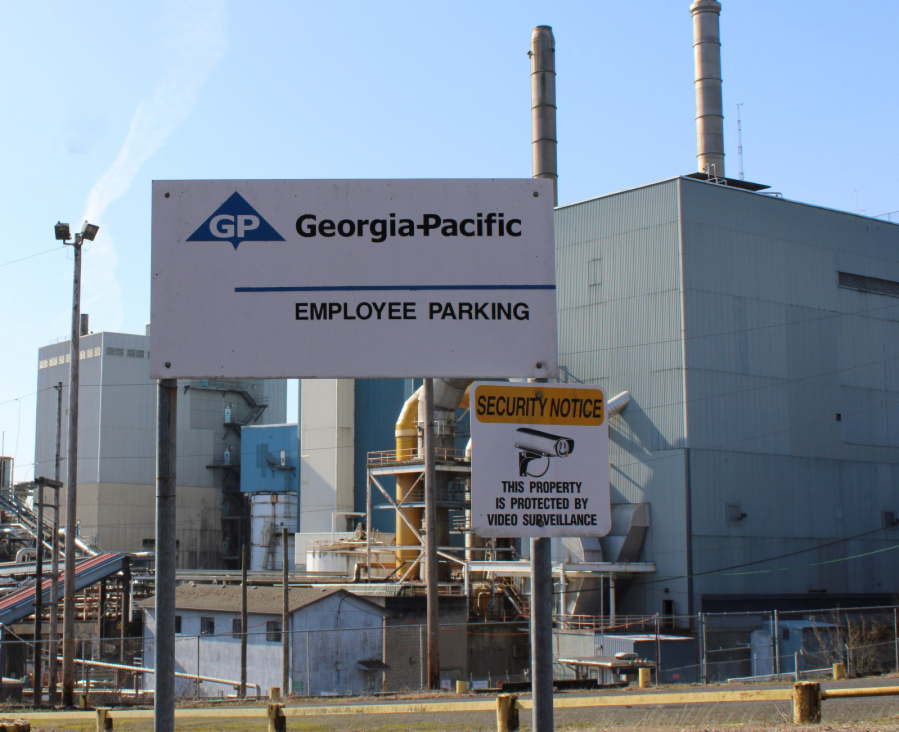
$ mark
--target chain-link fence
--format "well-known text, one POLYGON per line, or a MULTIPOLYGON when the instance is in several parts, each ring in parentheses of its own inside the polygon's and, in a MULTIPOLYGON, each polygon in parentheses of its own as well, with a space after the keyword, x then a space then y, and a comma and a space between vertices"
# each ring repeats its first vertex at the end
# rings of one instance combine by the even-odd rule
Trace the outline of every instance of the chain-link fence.
MULTIPOLYGON (((390 619, 379 627, 296 631, 288 632, 288 688, 280 693, 299 697, 362 696, 427 690, 427 626, 390 619)), ((246 662, 242 664, 242 636, 240 632, 207 633, 196 636, 177 635, 175 644, 176 696, 183 701, 189 700, 268 697, 271 687, 283 687, 283 638, 279 622, 268 629, 246 633, 246 662)), ((527 623, 444 624, 439 631, 442 683, 449 689, 456 680, 467 680, 473 688, 496 688, 498 681, 524 680, 530 661, 527 623)), ((139 639, 97 639, 77 641, 75 694, 88 693, 92 705, 151 704, 154 687, 154 637, 139 639)), ((22 657, 24 699, 29 701, 34 667, 33 644, 21 639, 3 642, 1 652, 10 664, 22 657)), ((43 685, 47 686, 48 653, 44 644, 43 685)), ((61 685, 62 673, 59 661, 58 679, 61 685)), ((49 690, 44 691, 44 702, 49 699, 49 690)))
MULTIPOLYGON (((558 679, 594 680, 602 685, 632 682, 635 672, 623 676, 608 663, 618 654, 631 654, 656 666, 659 684, 714 683, 796 678, 829 673, 834 663, 843 663, 849 676, 874 675, 899 669, 899 643, 897 607, 844 610, 705 614, 678 618, 622 618, 590 628, 558 621, 553 632, 554 676, 558 679)), ((391 617, 378 627, 291 631, 287 638, 288 687, 280 693, 298 697, 362 696, 427 690, 427 627, 391 617)), ((242 634, 237 631, 175 637, 176 695, 183 701, 268 696, 271 687, 282 687, 284 655, 280 622, 275 621, 246 634, 246 662, 242 663, 242 634)), ((530 651, 528 621, 442 625, 439 632, 441 682, 450 689, 458 679, 468 681, 471 689, 496 688, 508 682, 525 682, 529 679, 530 651)), ((151 704, 154 687, 154 638, 80 638, 76 643, 76 693, 89 693, 92 704, 151 704)), ((35 651, 28 639, 7 635, 0 648, 5 673, 21 678, 24 701, 29 701, 35 651)), ((43 648, 44 703, 50 698, 47 686, 49 656, 46 642, 43 648)), ((63 676, 57 659, 59 683, 63 676)))

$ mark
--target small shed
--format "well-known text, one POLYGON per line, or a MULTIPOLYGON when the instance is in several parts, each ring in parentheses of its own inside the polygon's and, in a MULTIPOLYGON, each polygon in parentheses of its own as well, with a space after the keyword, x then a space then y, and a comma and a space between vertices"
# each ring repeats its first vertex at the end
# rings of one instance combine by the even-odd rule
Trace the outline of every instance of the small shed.
MULTIPOLYGON (((383 640, 386 619, 394 615, 375 603, 341 588, 292 588, 289 595, 290 693, 301 695, 359 694, 380 691, 382 675, 387 669, 383 640)), ((241 630, 240 624, 241 588, 237 585, 195 585, 191 583, 176 588, 176 671, 196 678, 176 678, 176 692, 181 696, 230 696, 241 677, 240 660, 241 630)), ((249 587, 248 592, 247 651, 248 696, 282 684, 282 592, 281 587, 249 587)), ((152 667, 156 628, 154 605, 155 597, 138 603, 144 608, 144 666, 152 667)), ((145 684, 153 688, 154 676, 148 675, 145 684)))
MULTIPOLYGON (((796 670, 797 653, 800 671, 826 668, 843 659, 843 630, 834 624, 812 620, 798 619, 796 620, 780 620, 778 624, 779 638, 780 669, 782 674, 794 674, 796 670)), ((765 621, 762 629, 751 631, 752 676, 765 676, 774 675, 776 668, 774 637, 774 625, 772 621, 765 621)))
POLYGON ((634 653, 641 659, 658 662, 658 673, 660 681, 666 683, 692 683, 698 680, 694 640, 690 637, 664 634, 657 636, 653 634, 631 634, 627 635, 597 635, 594 640, 594 651, 597 656, 614 656, 619 653, 634 653), (660 651, 660 658, 657 658, 657 646, 660 651))

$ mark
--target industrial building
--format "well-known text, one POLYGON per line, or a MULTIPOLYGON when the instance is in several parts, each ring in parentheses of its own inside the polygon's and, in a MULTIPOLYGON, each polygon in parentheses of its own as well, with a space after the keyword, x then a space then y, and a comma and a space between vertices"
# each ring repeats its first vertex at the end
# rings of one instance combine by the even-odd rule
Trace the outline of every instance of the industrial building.
POLYGON ((651 517, 642 556, 657 566, 653 579, 618 586, 623 612, 673 615, 746 608, 749 600, 763 600, 767 610, 789 599, 813 608, 835 602, 882 601, 899 592, 890 553, 873 554, 860 562, 827 562, 894 546, 899 538, 897 484, 899 472, 899 354, 895 345, 899 324, 899 225, 719 184, 680 177, 556 209, 556 245, 560 350, 564 378, 598 384, 611 393, 627 389, 632 397, 628 408, 610 421, 612 505, 648 504, 651 517), (725 570, 782 554, 794 555, 748 568, 756 571, 725 570))
MULTIPOLYGON (((556 208, 555 219, 560 380, 599 385, 615 400, 609 414, 613 530, 607 538, 553 540, 557 611, 563 621, 578 616, 613 618, 618 614, 677 616, 709 611, 879 603, 899 592, 886 550, 899 541, 899 504, 896 499, 899 372, 892 353, 899 292, 899 228, 896 224, 783 199, 767 186, 725 176, 718 1, 696 0, 693 5, 698 172, 556 208)), ((414 495, 421 471, 420 425, 410 386, 379 385, 381 399, 367 403, 361 421, 354 389, 367 382, 344 380, 324 387, 313 402, 304 383, 301 404, 301 512, 365 510, 370 523, 389 515, 394 525, 371 524, 387 534, 344 538, 325 550, 346 559, 328 566, 365 567, 370 579, 416 586, 422 511, 414 495), (367 425, 365 453, 358 448, 360 422, 367 425), (376 502, 394 504, 390 512, 374 511, 376 502), (386 433, 390 419, 396 419, 395 441, 386 433), (367 476, 357 474, 365 456, 367 476)), ((527 615, 527 545, 484 542, 462 520, 471 490, 468 456, 455 433, 455 419, 464 416, 464 393, 437 407, 444 467, 464 486, 459 496, 437 478, 444 583, 461 587, 476 614, 512 610, 527 615), (457 533, 468 550, 459 553, 457 533)), ((535 176, 556 178, 554 72, 532 41, 535 176)), ((328 531, 327 519, 317 516, 299 525, 328 531)), ((538 26, 533 39, 549 44, 552 31, 538 26)), ((297 565, 306 551, 298 540, 297 565)))
MULTIPOLYGON (((109 332, 83 333, 81 337, 81 364, 78 472, 78 519, 82 538, 96 549, 126 552, 153 551, 155 540, 155 510, 156 382, 149 377, 150 336, 109 332)), ((178 567, 207 568, 237 566, 241 537, 249 530, 247 503, 240 491, 240 437, 243 426, 258 423, 284 423, 286 415, 286 382, 282 380, 230 380, 200 379, 179 382, 177 546, 178 567)), ((35 475, 54 475, 58 382, 63 382, 63 404, 68 404, 70 342, 66 340, 39 348, 35 462, 35 475)), ((61 442, 63 466, 67 452, 67 429, 62 429, 61 442)))

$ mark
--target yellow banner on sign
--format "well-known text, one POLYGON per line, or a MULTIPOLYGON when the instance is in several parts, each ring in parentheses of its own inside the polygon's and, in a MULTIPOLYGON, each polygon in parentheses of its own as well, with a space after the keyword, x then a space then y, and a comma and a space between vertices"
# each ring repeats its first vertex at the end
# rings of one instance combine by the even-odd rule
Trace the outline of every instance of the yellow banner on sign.
POLYGON ((591 426, 600 426, 604 420, 604 404, 603 393, 600 389, 584 388, 562 388, 546 384, 524 385, 492 384, 479 384, 476 388, 472 408, 478 421, 484 423, 500 423, 591 426))

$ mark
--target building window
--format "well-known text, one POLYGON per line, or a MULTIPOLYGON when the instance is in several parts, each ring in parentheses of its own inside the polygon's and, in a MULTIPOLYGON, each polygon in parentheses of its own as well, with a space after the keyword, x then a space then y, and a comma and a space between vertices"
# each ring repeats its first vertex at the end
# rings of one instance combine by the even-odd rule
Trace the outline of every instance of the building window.
POLYGON ((268 621, 266 624, 266 641, 271 642, 281 642, 282 626, 282 621, 268 621))
POLYGON ((241 618, 233 618, 232 621, 232 631, 231 631, 233 635, 238 636, 241 634, 241 618))
POLYGON ((210 617, 200 617, 200 635, 215 635, 215 622, 214 618, 210 617))
POLYGON ((182 617, 179 615, 175 615, 175 634, 182 634, 182 617))
POLYGON ((125 356, 125 351, 121 348, 110 347, 106 347, 106 356, 125 356))
POLYGON ((893 529, 897 528, 897 517, 895 511, 883 511, 882 516, 883 528, 888 529, 893 529))
POLYGON ((149 549, 151 550, 155 548, 155 539, 151 538, 146 538, 142 540, 142 545, 144 549, 149 549))
POLYGON ((899 297, 899 282, 870 277, 842 272, 838 272, 838 287, 869 293, 895 297, 899 297))
POLYGON ((781 641, 789 642, 790 638, 790 633, 788 628, 781 628, 781 641))

